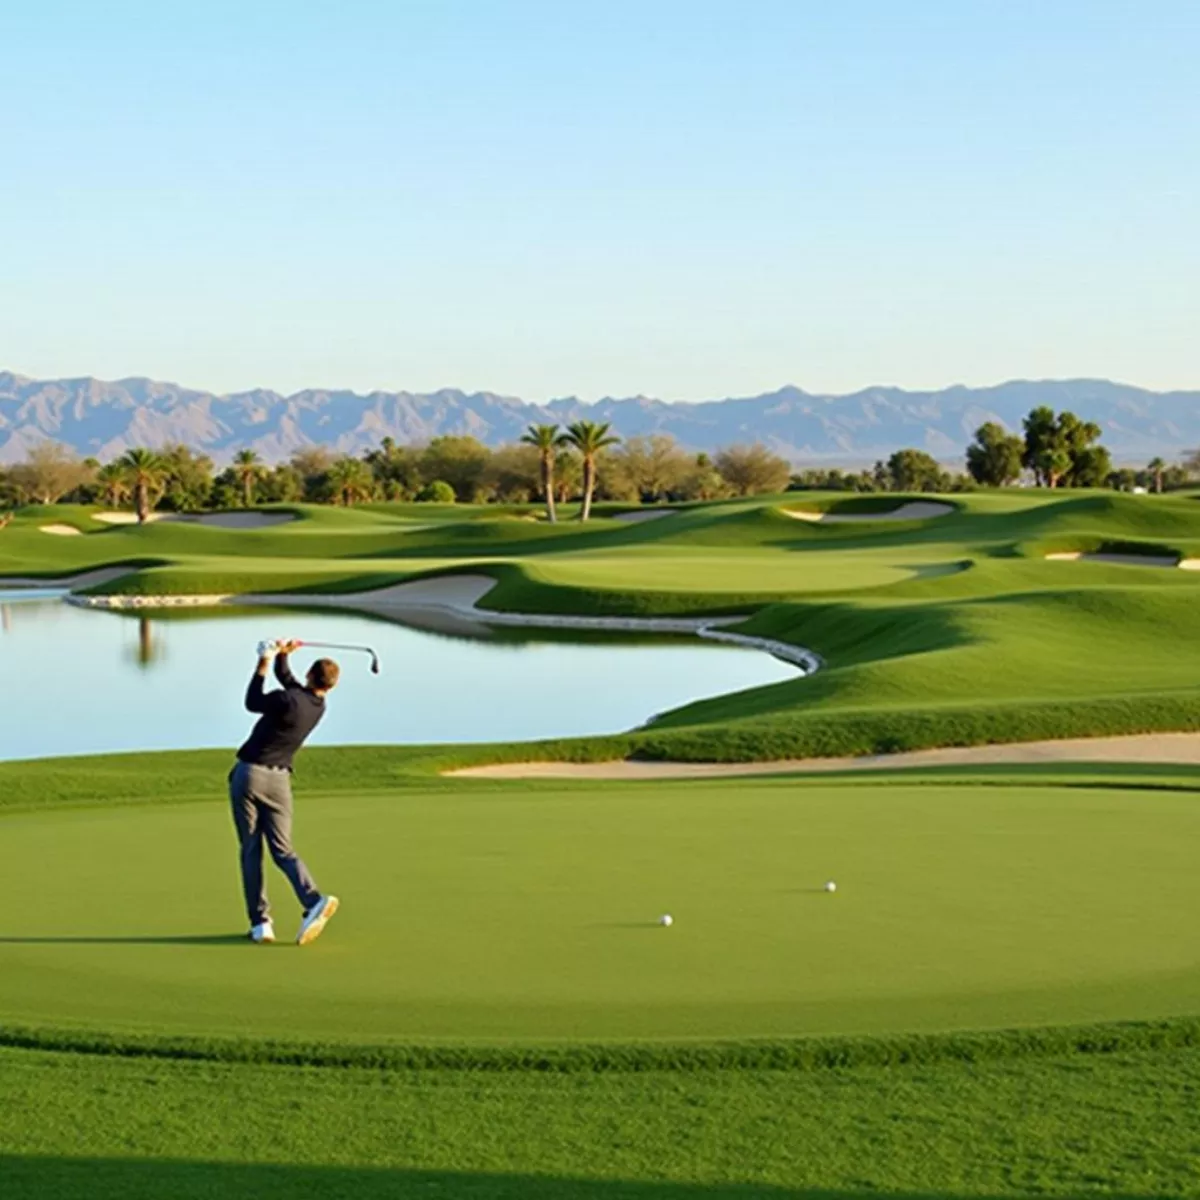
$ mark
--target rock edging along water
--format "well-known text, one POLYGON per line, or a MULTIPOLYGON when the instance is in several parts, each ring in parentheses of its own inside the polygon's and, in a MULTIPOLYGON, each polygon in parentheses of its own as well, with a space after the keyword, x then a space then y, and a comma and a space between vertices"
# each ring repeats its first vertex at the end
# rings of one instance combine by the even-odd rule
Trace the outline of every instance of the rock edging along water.
POLYGON ((480 575, 452 575, 411 581, 367 592, 336 594, 276 594, 107 595, 97 596, 67 594, 67 602, 80 607, 118 609, 232 606, 283 606, 358 609, 384 615, 406 611, 443 612, 484 625, 625 633, 686 634, 725 644, 764 651, 799 668, 806 675, 815 673, 824 663, 816 652, 787 642, 738 633, 725 627, 742 621, 744 617, 615 617, 504 612, 479 608, 479 602, 498 582, 491 577, 480 575))

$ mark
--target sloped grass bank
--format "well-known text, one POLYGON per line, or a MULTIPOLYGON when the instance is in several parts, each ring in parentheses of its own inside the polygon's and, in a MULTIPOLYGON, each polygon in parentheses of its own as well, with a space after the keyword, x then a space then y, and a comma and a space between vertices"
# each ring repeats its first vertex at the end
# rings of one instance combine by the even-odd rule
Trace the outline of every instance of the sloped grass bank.
MULTIPOLYGON (((485 509, 380 505, 361 511, 291 507, 296 520, 269 530, 224 530, 163 523, 55 540, 36 529, 57 510, 33 510, 0 534, 0 567, 40 576, 120 560, 132 570, 92 592, 146 597, 196 594, 345 595, 444 573, 488 574, 498 582, 481 605, 501 612, 594 617, 746 616, 741 632, 800 645, 821 655, 826 667, 814 676, 686 706, 625 737, 538 746, 539 756, 742 759, 867 753, 1002 741, 1195 729, 1200 702, 1200 662, 1195 656, 1200 573, 1044 561, 1048 547, 1113 547, 1176 556, 1200 547, 1200 502, 1189 496, 1149 497, 1012 491, 945 498, 954 511, 925 521, 810 524, 784 516, 779 505, 796 504, 866 513, 931 499, 912 495, 859 499, 806 493, 686 507, 662 521, 547 524, 485 509)), ((86 526, 91 516, 82 510, 65 516, 86 526)))
POLYGON ((1200 1051, 1187 1047, 1083 1057, 1051 1056, 979 1063, 946 1062, 816 1072, 764 1070, 580 1074, 410 1071, 113 1059, 0 1049, 0 1169, 6 1200, 246 1197, 262 1200, 398 1200, 434 1196, 496 1200, 838 1200, 1056 1196, 1185 1197, 1199 1194, 1191 1111, 1200 1079, 1200 1051))
POLYGON ((104 1058, 440 1073, 586 1075, 653 1072, 774 1071, 817 1073, 951 1063, 976 1064, 1038 1058, 1085 1059, 1151 1052, 1200 1051, 1200 1017, 1183 1017, 1169 1020, 1041 1027, 926 1035, 885 1035, 704 1042, 565 1042, 528 1045, 448 1044, 364 1044, 286 1040, 152 1036, 0 1023, 0 1047, 17 1050, 75 1054, 104 1058))
MULTIPOLYGON (((609 740, 607 746, 534 744, 526 751, 526 759, 551 758, 569 761, 596 761, 601 757, 631 756, 648 759, 706 762, 739 762, 887 754, 949 746, 965 746, 1146 733, 1200 730, 1200 690, 1137 697, 1110 697, 1036 702, 972 703, 912 709, 837 711, 750 717, 740 715, 725 722, 706 713, 707 722, 696 720, 693 705, 667 715, 644 732, 609 740)), ((733 705, 734 697, 704 703, 733 705)), ((514 761, 497 757, 491 761, 514 761)))

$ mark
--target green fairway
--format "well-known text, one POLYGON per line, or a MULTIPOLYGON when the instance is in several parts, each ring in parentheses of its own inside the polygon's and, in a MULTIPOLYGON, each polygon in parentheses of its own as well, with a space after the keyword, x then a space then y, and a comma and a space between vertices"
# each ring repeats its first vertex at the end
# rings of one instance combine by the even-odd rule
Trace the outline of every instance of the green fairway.
POLYGON ((1200 559, 1200 498, 1187 493, 1158 496, 1012 489, 943 498, 922 519, 888 521, 886 511, 931 497, 825 495, 809 493, 692 505, 651 521, 546 524, 530 509, 424 505, 373 505, 356 511, 296 505, 279 511, 294 519, 256 530, 181 523, 107 527, 85 508, 26 508, 0 534, 0 575, 45 577, 116 565, 126 574, 91 590, 145 595, 368 592, 415 576, 466 571, 496 579, 482 606, 511 613, 598 616, 742 615, 741 631, 803 646, 822 656, 819 674, 681 708, 630 736, 543 749, 544 754, 729 760, 867 753, 933 746, 1200 728, 1200 662, 1195 653, 1200 571, 1169 568, 1174 562, 1200 559), (798 509, 867 519, 818 524, 786 515, 798 509), (1047 560, 1047 554, 1117 554, 1116 562, 1047 560), (44 524, 73 524, 81 537, 48 537, 44 524))
MULTIPOLYGON (((292 1037, 316 1042, 745 1038, 962 1029, 1165 1016, 1200 1012, 1200 966, 1192 934, 1200 882, 1191 865, 1200 819, 1193 792, 1001 782, 992 774, 975 784, 770 780, 656 785, 478 785, 360 793, 349 779, 336 795, 302 794, 297 837, 322 885, 341 894, 344 907, 324 940, 309 950, 244 944, 231 830, 223 802, 16 812, 4 819, 0 869, 9 892, 0 933, 0 1015, 24 1025, 81 1026, 148 1033, 292 1037), (676 918, 670 930, 655 924, 663 912, 676 918)), ((281 933, 295 930, 294 902, 273 876, 281 933)))
MULTIPOLYGON (((353 512, 297 507, 293 522, 255 531, 171 524, 105 529, 87 511, 24 510, 0 536, 0 573, 47 576, 124 563, 129 573, 101 589, 138 593, 358 592, 433 572, 485 572, 497 581, 484 606, 508 612, 628 616, 739 614, 741 631, 810 647, 825 663, 818 674, 686 705, 627 735, 517 745, 306 749, 298 778, 297 846, 344 908, 313 947, 245 943, 232 830, 223 796, 227 751, 0 764, 0 1196, 469 1196, 553 1200, 846 1200, 863 1196, 1200 1195, 1194 1100, 1200 1085, 1200 957, 1195 950, 1200 771, 1183 767, 1070 765, 657 783, 510 783, 437 777, 444 766, 532 757, 758 759, 1200 727, 1197 571, 1044 557, 1098 551, 1166 561, 1200 556, 1197 498, 1007 492, 954 497, 949 515, 903 522, 811 523, 784 515, 784 507, 856 509, 845 497, 803 495, 694 506, 656 521, 545 525, 514 511, 383 505, 353 512), (66 522, 85 536, 47 537, 38 525, 66 522)), ((268 869, 280 935, 289 938, 298 917, 282 878, 268 869)), ((587 679, 563 701, 587 704, 587 679)))

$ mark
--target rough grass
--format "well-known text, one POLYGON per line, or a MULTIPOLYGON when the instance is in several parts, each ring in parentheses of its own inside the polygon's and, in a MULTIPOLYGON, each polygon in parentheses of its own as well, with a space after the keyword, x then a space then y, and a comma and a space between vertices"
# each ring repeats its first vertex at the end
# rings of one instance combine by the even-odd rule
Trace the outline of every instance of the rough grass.
POLYGON ((1200 1150, 1192 1114, 1200 1079, 1200 1051, 1190 1049, 968 1063, 948 1062, 810 1073, 791 1071, 641 1072, 600 1075, 476 1074, 114 1060, 0 1050, 0 1174, 6 1199, 171 1197, 471 1197, 522 1200, 844 1200, 871 1195, 963 1197, 1053 1195, 1194 1196, 1200 1193, 1200 1150))

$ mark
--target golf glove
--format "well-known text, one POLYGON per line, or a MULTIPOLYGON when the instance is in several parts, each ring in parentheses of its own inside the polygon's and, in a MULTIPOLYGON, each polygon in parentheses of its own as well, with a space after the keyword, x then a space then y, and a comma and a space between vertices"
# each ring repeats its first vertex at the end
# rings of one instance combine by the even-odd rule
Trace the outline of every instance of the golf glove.
POLYGON ((274 640, 268 640, 259 642, 257 649, 258 656, 261 658, 272 657, 278 653, 278 643, 274 640))

